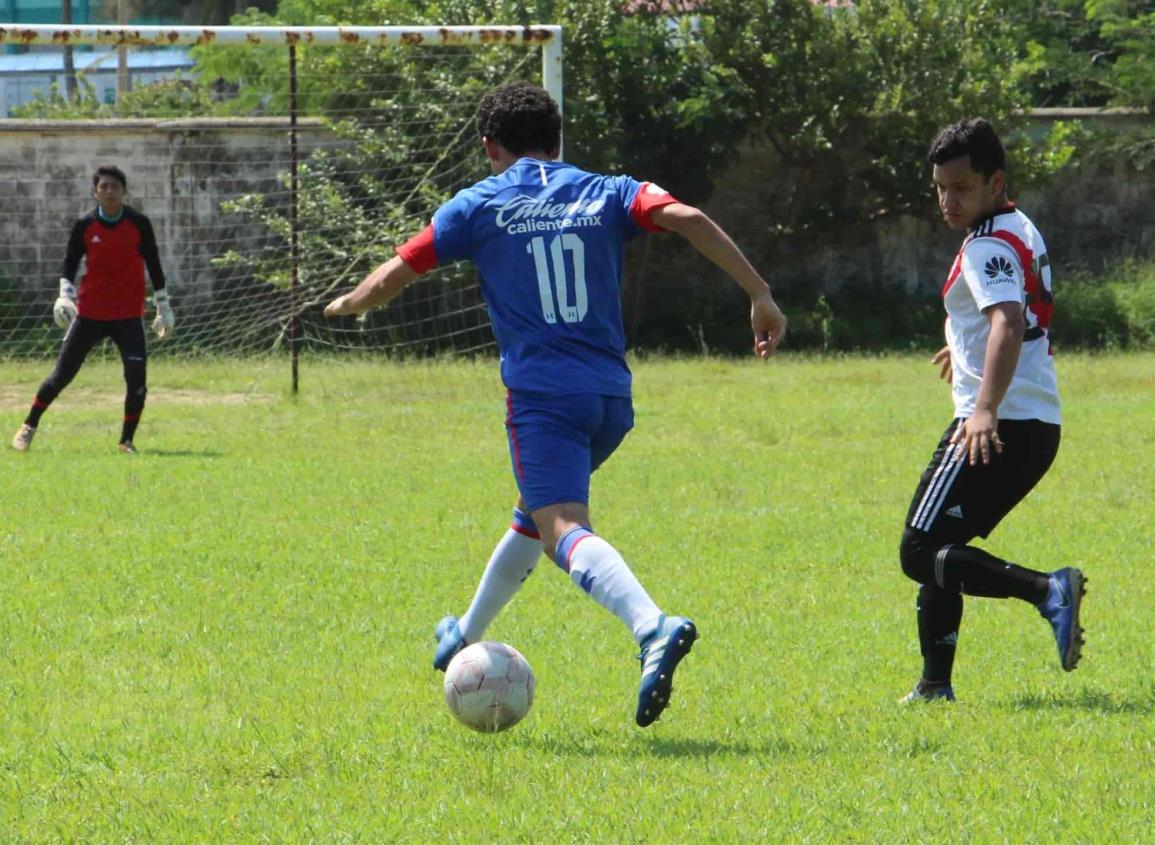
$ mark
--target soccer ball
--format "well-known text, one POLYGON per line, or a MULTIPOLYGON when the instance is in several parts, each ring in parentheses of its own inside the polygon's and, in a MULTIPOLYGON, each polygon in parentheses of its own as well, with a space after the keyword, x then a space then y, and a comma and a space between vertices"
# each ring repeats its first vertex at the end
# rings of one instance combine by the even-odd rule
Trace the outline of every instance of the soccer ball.
POLYGON ((445 672, 444 687, 445 701, 450 711, 460 722, 477 731, 490 733, 506 730, 519 722, 526 715, 532 704, 535 690, 535 677, 526 659, 513 647, 500 642, 484 641, 466 647, 453 657, 445 672))

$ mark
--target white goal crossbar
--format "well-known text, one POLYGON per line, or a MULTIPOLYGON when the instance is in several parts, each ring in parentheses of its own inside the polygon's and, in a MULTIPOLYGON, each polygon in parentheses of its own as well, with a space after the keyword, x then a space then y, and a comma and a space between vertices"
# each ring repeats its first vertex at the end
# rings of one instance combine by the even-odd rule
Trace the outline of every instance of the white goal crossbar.
POLYGON ((562 27, 557 25, 503 26, 457 26, 307 27, 161 26, 33 25, 0 23, 0 44, 53 46, 86 45, 151 47, 210 45, 345 45, 418 46, 429 44, 463 46, 518 45, 542 49, 542 84, 561 108, 563 101, 562 27))

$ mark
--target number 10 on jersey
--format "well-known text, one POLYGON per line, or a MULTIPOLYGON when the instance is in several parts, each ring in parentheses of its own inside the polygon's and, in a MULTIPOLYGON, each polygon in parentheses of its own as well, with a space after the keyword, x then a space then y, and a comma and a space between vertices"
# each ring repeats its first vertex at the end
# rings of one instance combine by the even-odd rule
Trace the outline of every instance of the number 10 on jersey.
POLYGON ((533 256, 543 314, 547 323, 557 324, 559 312, 564 323, 579 323, 588 311, 587 288, 585 274, 584 244, 579 236, 573 233, 563 233, 550 238, 547 252, 546 237, 533 237, 527 245, 527 252, 533 256), (573 269, 573 303, 570 299, 567 261, 565 254, 571 252, 573 269))

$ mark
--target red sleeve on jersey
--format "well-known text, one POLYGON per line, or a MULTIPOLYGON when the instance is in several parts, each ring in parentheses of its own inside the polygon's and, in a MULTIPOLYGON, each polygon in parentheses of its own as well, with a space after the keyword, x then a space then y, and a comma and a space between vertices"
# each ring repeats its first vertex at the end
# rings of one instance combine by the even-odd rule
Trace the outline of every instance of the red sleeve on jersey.
POLYGON ((999 230, 988 236, 1002 241, 1010 245, 1017 255, 1024 274, 1024 285, 1026 297, 1025 306, 1034 315, 1037 327, 1044 330, 1049 330, 1054 310, 1053 296, 1044 287, 1038 269, 1037 259, 1032 250, 1019 238, 1010 232, 999 230))
POLYGON ((430 224, 418 234, 396 248, 396 253, 412 269, 421 275, 437 267, 437 260, 434 243, 434 226, 430 224))
POLYGON ((652 219, 653 210, 679 202, 676 198, 655 184, 648 182, 643 182, 640 187, 629 210, 632 220, 643 229, 650 232, 664 231, 661 227, 654 223, 652 219))

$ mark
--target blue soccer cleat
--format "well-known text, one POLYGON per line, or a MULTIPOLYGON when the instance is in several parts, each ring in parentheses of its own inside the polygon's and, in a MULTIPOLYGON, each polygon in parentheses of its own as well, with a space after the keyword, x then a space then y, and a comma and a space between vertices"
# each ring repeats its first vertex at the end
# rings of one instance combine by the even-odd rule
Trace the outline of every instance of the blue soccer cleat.
POLYGON ((920 683, 909 693, 899 700, 899 704, 907 705, 937 701, 955 702, 955 696, 951 684, 930 686, 926 688, 920 683))
POLYGON ((1080 569, 1066 568, 1050 573, 1050 593, 1047 599, 1037 606, 1041 616, 1051 624, 1056 639, 1061 664, 1064 671, 1074 671, 1081 657, 1081 649, 1084 643, 1083 635, 1084 631, 1079 622, 1082 596, 1086 593, 1086 581, 1080 569))
POLYGON ((459 629, 457 616, 447 615, 440 620, 434 631, 434 637, 438 642, 433 663, 433 667, 438 670, 444 672, 454 656, 466 646, 465 640, 459 629))
POLYGON ((689 653, 698 636, 696 628, 691 621, 683 617, 667 617, 663 615, 659 619, 658 627, 642 644, 642 649, 638 657, 642 664, 642 674, 635 720, 639 726, 645 727, 654 722, 668 705, 672 689, 673 673, 684 656, 689 653))

